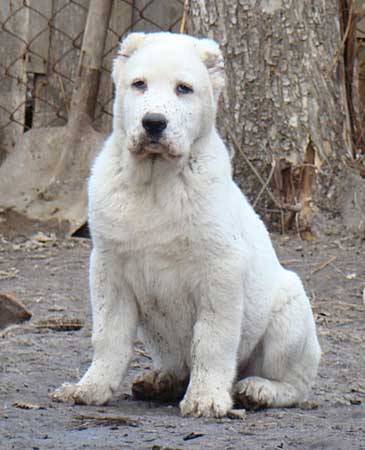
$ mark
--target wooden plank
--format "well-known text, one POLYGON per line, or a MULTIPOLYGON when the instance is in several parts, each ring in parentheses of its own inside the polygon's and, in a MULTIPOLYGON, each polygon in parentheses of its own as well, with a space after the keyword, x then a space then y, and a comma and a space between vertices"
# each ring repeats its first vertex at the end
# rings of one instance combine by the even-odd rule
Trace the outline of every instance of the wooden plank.
POLYGON ((112 127, 113 86, 111 75, 112 62, 118 49, 120 40, 130 29, 132 21, 132 5, 121 1, 114 1, 110 23, 110 29, 108 33, 104 54, 103 69, 99 87, 98 100, 94 125, 98 130, 109 133, 112 127))
POLYGON ((27 72, 31 72, 37 74, 46 74, 47 72, 48 59, 49 55, 50 33, 49 20, 52 18, 53 0, 28 0, 27 3, 30 7, 28 10, 28 29, 27 38, 29 49, 27 56, 27 72))
POLYGON ((23 0, 0 0, 0 23, 3 25, 0 28, 0 136, 0 165, 5 158, 7 153, 10 153, 15 146, 18 136, 23 133, 24 116, 24 112, 26 92, 26 85, 24 59, 26 44, 25 44, 27 16, 27 9, 23 4, 23 0))

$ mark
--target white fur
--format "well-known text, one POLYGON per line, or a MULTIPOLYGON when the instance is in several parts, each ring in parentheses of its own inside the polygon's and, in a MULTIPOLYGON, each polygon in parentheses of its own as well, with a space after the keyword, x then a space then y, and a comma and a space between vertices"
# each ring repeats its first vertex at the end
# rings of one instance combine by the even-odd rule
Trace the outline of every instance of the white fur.
POLYGON ((89 185, 89 222, 94 244, 91 258, 90 283, 93 318, 93 336, 94 356, 91 366, 79 383, 63 385, 54 395, 54 399, 93 404, 106 404, 120 385, 132 354, 132 346, 138 327, 158 369, 182 379, 190 375, 188 389, 180 405, 183 415, 224 416, 232 406, 232 393, 240 401, 259 406, 289 406, 305 399, 316 374, 321 355, 310 305, 299 278, 279 264, 266 229, 232 179, 229 155, 215 128, 216 105, 224 80, 222 57, 216 42, 166 33, 149 34, 134 33, 123 42, 113 72, 116 89, 113 132, 95 163, 89 185), (159 146, 146 144, 141 119, 148 112, 165 114, 168 122, 159 146), (186 82, 195 89, 192 94, 176 94, 176 84, 186 82), (148 88, 142 93, 131 86, 132 81, 143 78, 148 88))

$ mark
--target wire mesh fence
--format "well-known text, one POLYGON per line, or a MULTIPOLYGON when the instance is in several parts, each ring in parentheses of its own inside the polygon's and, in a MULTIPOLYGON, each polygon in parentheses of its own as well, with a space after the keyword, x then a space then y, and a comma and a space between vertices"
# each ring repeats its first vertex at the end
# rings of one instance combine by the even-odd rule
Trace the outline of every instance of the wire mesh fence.
MULTIPOLYGON (((59 126, 67 122, 78 65, 89 4, 89 0, 0 0, 0 163, 15 145, 19 135, 33 128, 59 126)), ((111 126, 113 90, 110 74, 112 61, 121 38, 130 31, 178 31, 183 16, 184 0, 114 0, 105 47, 94 124, 97 130, 108 132, 111 126)))

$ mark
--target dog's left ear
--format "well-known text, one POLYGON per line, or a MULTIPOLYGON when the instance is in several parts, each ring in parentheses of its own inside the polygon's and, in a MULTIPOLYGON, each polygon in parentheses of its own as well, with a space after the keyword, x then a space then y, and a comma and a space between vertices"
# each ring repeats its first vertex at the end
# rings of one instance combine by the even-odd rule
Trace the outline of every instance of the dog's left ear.
POLYGON ((146 37, 146 34, 142 32, 137 32, 129 34, 121 43, 119 50, 113 64, 112 77, 114 82, 117 87, 121 79, 123 72, 123 67, 126 61, 143 43, 146 37))
POLYGON ((222 53, 219 47, 218 43, 213 40, 209 39, 198 39, 198 50, 201 58, 203 62, 206 66, 212 83, 214 97, 216 101, 217 101, 222 90, 224 88, 225 82, 224 61, 222 53))

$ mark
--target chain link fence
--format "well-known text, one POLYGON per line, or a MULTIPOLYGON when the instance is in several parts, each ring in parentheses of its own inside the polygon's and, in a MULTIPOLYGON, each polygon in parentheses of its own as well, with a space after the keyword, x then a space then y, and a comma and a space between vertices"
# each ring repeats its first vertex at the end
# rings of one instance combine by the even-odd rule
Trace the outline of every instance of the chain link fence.
MULTIPOLYGON (((75 79, 77 74, 80 52, 89 4, 89 0, 0 0, 0 163, 14 147, 19 136, 32 128, 60 126, 67 122, 75 79)), ((94 122, 95 129, 109 133, 111 126, 113 91, 110 75, 112 61, 120 40, 126 34, 132 31, 179 31, 184 11, 184 0, 114 0, 104 53, 101 76, 94 122)))

